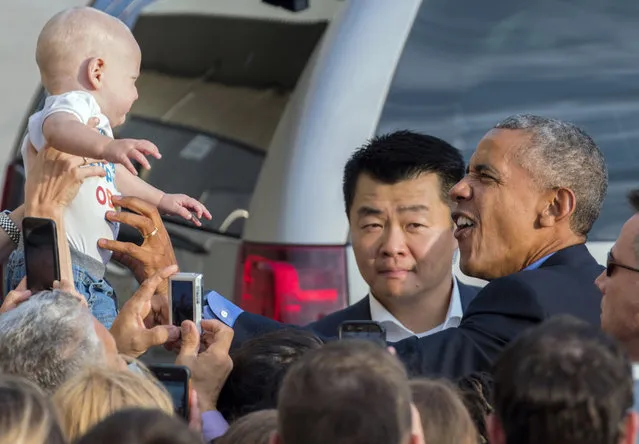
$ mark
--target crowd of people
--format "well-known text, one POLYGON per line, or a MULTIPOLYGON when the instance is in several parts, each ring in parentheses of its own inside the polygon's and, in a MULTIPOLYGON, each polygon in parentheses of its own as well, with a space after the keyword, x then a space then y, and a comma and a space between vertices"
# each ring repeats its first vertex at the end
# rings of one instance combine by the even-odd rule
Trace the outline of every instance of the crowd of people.
POLYGON ((638 417, 634 394, 639 369, 639 326, 639 190, 628 194, 636 214, 626 222, 603 268, 586 248, 587 235, 599 215, 607 189, 606 162, 593 139, 572 123, 526 114, 511 116, 488 129, 466 166, 459 150, 440 138, 404 130, 374 137, 355 150, 344 168, 343 195, 355 260, 370 291, 361 301, 306 326, 285 325, 242 310, 217 292, 208 295, 200 330, 189 319, 179 326, 169 325, 168 280, 179 268, 160 213, 178 214, 195 222, 210 215, 202 205, 185 195, 170 196, 147 188, 127 167, 159 151, 147 141, 113 141, 110 128, 121 123, 136 97, 134 82, 139 72, 139 49, 122 23, 91 8, 74 8, 57 15, 44 29, 38 45, 38 64, 51 98, 48 108, 31 119, 23 150, 28 171, 24 205, 0 216, 0 260, 7 263, 9 289, 0 308, 0 444, 80 443, 353 444, 510 444, 514 443, 629 444, 637 441, 638 417), (57 223, 61 278, 48 290, 32 293, 26 285, 20 226, 24 217, 49 218, 57 223), (153 346, 174 351, 175 363, 190 370, 188 418, 179 417, 171 396, 140 359, 153 346), (118 310, 104 274, 105 263, 112 258, 129 267, 141 286, 118 310), (366 340, 336 340, 343 321, 375 321, 386 329, 388 345, 366 340), (460 268, 467 275, 489 281, 482 289, 464 284, 453 274, 453 255, 460 254, 460 268), (123 222, 143 234, 142 245, 117 241, 117 226, 123 222), (88 211, 86 201, 107 180, 110 197, 88 211))

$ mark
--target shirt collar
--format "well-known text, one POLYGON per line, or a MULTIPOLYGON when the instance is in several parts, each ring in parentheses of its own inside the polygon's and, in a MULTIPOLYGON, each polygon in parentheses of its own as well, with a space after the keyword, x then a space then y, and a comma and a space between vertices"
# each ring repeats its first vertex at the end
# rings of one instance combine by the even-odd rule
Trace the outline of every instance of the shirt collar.
POLYGON ((632 366, 632 370, 633 380, 635 381, 639 381, 639 364, 635 363, 633 363, 632 366))
POLYGON ((450 301, 446 317, 443 323, 428 331, 416 333, 408 329, 371 294, 369 294, 369 299, 371 319, 383 325, 387 331, 387 340, 390 342, 396 342, 414 336, 423 337, 450 328, 458 326, 463 315, 463 311, 457 279, 453 277, 453 287, 450 301))
POLYGON ((545 256, 531 264, 527 267, 523 269, 526 271, 533 270, 537 269, 548 259, 553 255, 554 255, 554 252, 547 255, 545 256))

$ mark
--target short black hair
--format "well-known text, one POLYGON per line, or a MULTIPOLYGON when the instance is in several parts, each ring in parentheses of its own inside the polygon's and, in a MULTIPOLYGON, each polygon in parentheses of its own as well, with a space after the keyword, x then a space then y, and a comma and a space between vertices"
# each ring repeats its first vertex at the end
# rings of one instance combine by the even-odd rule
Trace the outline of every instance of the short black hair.
POLYGON ((623 424, 633 404, 633 383, 630 363, 622 348, 598 328, 571 316, 566 315, 553 318, 525 332, 509 346, 496 361, 493 369, 494 385, 494 410, 502 426, 508 444, 560 443, 565 444, 617 444, 623 430, 623 424))
POLYGON ((233 361, 233 368, 220 393, 218 403, 218 409, 229 423, 234 421, 245 415, 256 411, 277 408, 277 396, 283 379, 290 366, 302 357, 307 351, 319 348, 323 345, 323 341, 312 332, 298 329, 280 329, 251 339, 245 342, 238 348, 231 351, 230 355, 233 361))
POLYGON ((440 179, 442 201, 449 202, 448 194, 451 188, 464 177, 465 169, 464 161, 460 151, 445 141, 436 137, 406 130, 402 130, 387 134, 376 136, 354 152, 345 165, 343 180, 343 190, 346 213, 349 214, 354 198, 355 190, 359 177, 363 174, 367 174, 377 181, 387 184, 393 184, 403 181, 413 179, 424 173, 435 173, 440 179))

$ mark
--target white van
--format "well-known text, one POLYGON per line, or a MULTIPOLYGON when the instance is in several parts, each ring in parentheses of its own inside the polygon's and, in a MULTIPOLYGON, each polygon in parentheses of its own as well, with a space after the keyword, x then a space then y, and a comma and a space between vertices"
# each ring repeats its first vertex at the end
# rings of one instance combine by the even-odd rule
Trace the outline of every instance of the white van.
MULTIPOLYGON (((440 137, 460 148, 468 159, 480 137, 493 125, 510 114, 528 112, 574 121, 594 137, 607 158, 610 176, 609 194, 601 217, 591 232, 589 246, 601 263, 630 211, 624 194, 639 183, 639 131, 639 3, 631 1, 561 0, 528 1, 520 0, 311 0, 309 9, 295 13, 269 6, 258 0, 149 0, 141 2, 113 2, 132 26, 143 52, 143 74, 139 81, 140 98, 118 136, 152 139, 164 155, 143 178, 167 192, 184 192, 203 200, 215 217, 200 230, 178 219, 165 219, 182 271, 204 273, 204 283, 247 309, 287 322, 306 323, 358 300, 368 292, 353 259, 341 190, 342 169, 351 152, 372 136, 398 129, 413 129, 440 137)), ((21 200, 20 160, 18 156, 9 166, 2 207, 14 208, 21 200)), ((131 275, 121 267, 110 263, 108 278, 122 297, 133 288, 131 275)), ((123 228, 121 238, 134 239, 137 235, 123 228)), ((43 103, 40 93, 32 111, 43 103)))

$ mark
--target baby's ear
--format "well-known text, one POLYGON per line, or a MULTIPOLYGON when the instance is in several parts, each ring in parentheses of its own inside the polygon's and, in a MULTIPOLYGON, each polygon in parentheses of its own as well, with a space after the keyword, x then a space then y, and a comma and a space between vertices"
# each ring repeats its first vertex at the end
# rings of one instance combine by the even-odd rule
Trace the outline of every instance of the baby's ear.
POLYGON ((98 57, 96 57, 89 60, 86 67, 87 71, 88 79, 90 86, 95 90, 101 90, 103 83, 103 78, 105 63, 103 59, 98 57))

